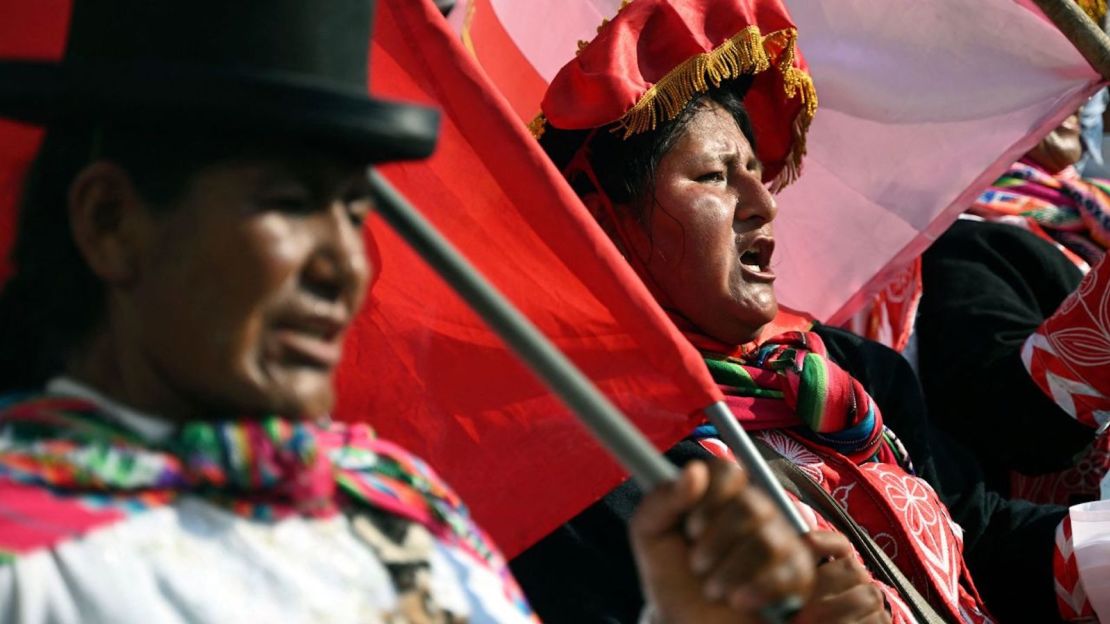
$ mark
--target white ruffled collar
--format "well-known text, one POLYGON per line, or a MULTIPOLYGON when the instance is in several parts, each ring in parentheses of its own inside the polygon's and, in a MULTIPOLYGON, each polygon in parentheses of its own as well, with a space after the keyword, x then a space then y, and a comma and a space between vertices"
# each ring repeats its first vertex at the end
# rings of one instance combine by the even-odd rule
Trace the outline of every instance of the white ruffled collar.
POLYGON ((108 397, 86 384, 67 376, 60 376, 50 379, 45 388, 48 394, 84 399, 98 405, 106 416, 129 428, 152 442, 160 442, 171 436, 175 428, 172 423, 126 406, 108 397))

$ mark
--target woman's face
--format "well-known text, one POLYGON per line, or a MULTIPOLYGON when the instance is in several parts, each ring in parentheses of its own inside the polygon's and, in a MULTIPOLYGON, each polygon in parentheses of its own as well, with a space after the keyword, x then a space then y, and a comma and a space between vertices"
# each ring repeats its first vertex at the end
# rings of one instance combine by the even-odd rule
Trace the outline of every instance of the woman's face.
POLYGON ((295 156, 234 160, 205 167, 193 176, 184 194, 163 212, 150 218, 137 254, 138 278, 121 293, 112 294, 108 323, 126 324, 117 333, 124 366, 134 368, 129 377, 150 386, 138 392, 155 405, 164 400, 170 412, 175 402, 190 411, 237 415, 273 413, 292 417, 325 415, 334 404, 333 373, 338 362, 346 328, 363 301, 372 268, 366 256, 361 223, 371 207, 364 169, 323 157, 295 156))
POLYGON ((774 245, 771 224, 776 214, 775 201, 761 180, 762 167, 735 119, 716 103, 707 103, 697 112, 658 165, 654 181, 654 195, 650 191, 641 208, 645 217, 637 227, 625 227, 638 269, 664 307, 678 312, 709 336, 730 344, 740 344, 756 338, 760 328, 772 320, 778 311, 773 285, 776 276, 770 266, 774 245))
POLYGON ((1027 153, 1028 157, 1035 161, 1051 173, 1057 173, 1078 162, 1082 155, 1081 131, 1078 114, 1073 114, 1068 117, 1056 128, 1027 153))

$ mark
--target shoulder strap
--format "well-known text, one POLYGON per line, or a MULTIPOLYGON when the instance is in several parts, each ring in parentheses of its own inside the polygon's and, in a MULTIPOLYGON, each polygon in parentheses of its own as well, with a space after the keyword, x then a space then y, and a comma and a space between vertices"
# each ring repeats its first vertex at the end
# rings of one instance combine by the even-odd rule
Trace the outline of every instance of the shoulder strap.
POLYGON ((867 533, 832 497, 828 492, 790 461, 760 440, 754 439, 755 444, 783 487, 817 511, 846 536, 856 548, 873 576, 898 591, 904 601, 914 613, 915 619, 924 624, 943 624, 948 621, 936 611, 882 549, 870 537, 867 533))

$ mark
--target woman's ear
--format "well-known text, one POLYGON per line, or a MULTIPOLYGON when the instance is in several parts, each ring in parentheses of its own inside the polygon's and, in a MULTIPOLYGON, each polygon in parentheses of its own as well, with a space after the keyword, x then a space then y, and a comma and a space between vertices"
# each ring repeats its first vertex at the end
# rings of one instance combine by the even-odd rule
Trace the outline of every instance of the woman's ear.
POLYGON ((135 279, 144 236, 149 236, 149 215, 135 186, 127 172, 114 163, 99 161, 87 166, 78 173, 70 187, 68 197, 68 212, 71 232, 76 246, 92 272, 108 284, 125 285, 135 279))

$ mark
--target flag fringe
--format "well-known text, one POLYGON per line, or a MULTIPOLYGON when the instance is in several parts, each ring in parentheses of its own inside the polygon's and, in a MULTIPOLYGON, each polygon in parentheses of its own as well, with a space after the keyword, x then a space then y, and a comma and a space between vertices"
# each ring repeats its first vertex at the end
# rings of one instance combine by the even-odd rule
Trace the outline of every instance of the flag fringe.
POLYGON ((547 121, 545 116, 542 111, 528 124, 527 127, 532 136, 538 141, 544 134, 546 130, 546 125, 547 121))
POLYGON ((1108 9, 1107 0, 1076 0, 1081 9, 1089 15, 1095 23, 1101 26, 1106 16, 1108 9))

